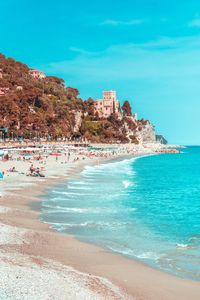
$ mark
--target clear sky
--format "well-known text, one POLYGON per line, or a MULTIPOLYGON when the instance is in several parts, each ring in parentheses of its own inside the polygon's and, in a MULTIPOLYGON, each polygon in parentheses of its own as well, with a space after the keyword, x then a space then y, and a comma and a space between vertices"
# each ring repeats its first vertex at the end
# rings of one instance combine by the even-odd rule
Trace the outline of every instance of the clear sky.
POLYGON ((24 62, 32 67, 41 69, 49 75, 55 75, 64 78, 67 85, 79 88, 81 97, 85 99, 89 97, 99 98, 103 89, 113 89, 117 91, 119 100, 130 100, 134 112, 138 111, 139 117, 149 118, 156 127, 157 132, 163 134, 171 143, 194 144, 200 144, 200 5, 200 1, 196 0, 100 0, 17 0, 0 0, 0 52, 24 62))

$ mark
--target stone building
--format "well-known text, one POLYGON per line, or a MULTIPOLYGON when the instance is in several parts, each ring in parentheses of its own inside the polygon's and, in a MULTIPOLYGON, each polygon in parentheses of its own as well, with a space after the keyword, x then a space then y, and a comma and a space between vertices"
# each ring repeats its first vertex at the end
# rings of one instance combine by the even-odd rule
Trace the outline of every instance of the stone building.
POLYGON ((112 91, 104 91, 103 94, 103 99, 97 99, 95 102, 95 111, 98 112, 99 117, 102 118, 107 118, 113 113, 121 114, 120 113, 120 104, 116 97, 116 91, 112 91))

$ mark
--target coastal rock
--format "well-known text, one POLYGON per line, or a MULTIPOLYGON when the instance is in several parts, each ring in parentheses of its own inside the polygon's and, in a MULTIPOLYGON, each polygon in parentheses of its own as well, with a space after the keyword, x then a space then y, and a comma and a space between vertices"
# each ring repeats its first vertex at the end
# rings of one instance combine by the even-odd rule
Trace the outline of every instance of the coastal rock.
POLYGON ((136 136, 140 143, 152 143, 156 142, 156 136, 154 126, 148 121, 144 122, 146 123, 141 124, 137 127, 136 136))

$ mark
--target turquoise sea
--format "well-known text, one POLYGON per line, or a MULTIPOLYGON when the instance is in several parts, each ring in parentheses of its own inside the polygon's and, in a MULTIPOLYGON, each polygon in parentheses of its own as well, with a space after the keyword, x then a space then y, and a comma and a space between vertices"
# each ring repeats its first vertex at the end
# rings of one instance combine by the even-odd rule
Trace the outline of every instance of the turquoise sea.
POLYGON ((42 201, 42 212, 41 217, 43 221, 51 224, 53 228, 63 233, 71 234, 82 240, 100 245, 110 250, 141 261, 151 266, 179 276, 196 280, 200 280, 200 147, 188 147, 180 154, 163 154, 122 160, 104 164, 86 167, 78 178, 69 180, 65 183, 51 189, 42 201))

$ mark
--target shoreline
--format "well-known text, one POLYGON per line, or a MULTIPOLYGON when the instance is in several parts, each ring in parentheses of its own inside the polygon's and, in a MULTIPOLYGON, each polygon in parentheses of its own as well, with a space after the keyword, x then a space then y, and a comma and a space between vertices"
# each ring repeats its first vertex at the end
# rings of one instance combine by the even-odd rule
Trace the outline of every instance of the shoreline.
MULTIPOLYGON (((34 191, 31 186, 25 188, 14 192, 16 196, 14 203, 12 196, 13 191, 4 198, 0 200, 1 205, 10 208, 7 212, 0 215, 0 221, 10 226, 21 227, 31 230, 27 235, 28 243, 24 243, 19 246, 7 246, 7 250, 13 250, 26 255, 39 257, 56 261, 64 265, 71 266, 81 272, 92 274, 92 276, 99 276, 107 279, 120 288, 125 299, 175 299, 198 299, 200 292, 200 286, 199 282, 183 279, 167 273, 152 268, 136 260, 130 259, 123 256, 88 243, 80 241, 72 236, 62 234, 54 230, 47 224, 43 223, 39 218, 40 213, 32 209, 31 205, 40 201, 39 197, 46 192, 47 189, 75 176, 79 176, 80 172, 84 166, 96 163, 96 161, 86 162, 75 166, 68 174, 55 179, 51 178, 46 181, 36 185, 34 191), (18 205, 15 201, 20 200, 18 205), (30 192, 32 195, 30 199, 30 192)), ((108 291, 100 286, 99 295, 106 296, 102 294, 108 291)), ((107 299, 117 299, 118 296, 111 293, 107 299)), ((108 161, 112 159, 102 160, 101 163, 108 161)), ((123 159, 128 158, 124 155, 123 159)))

